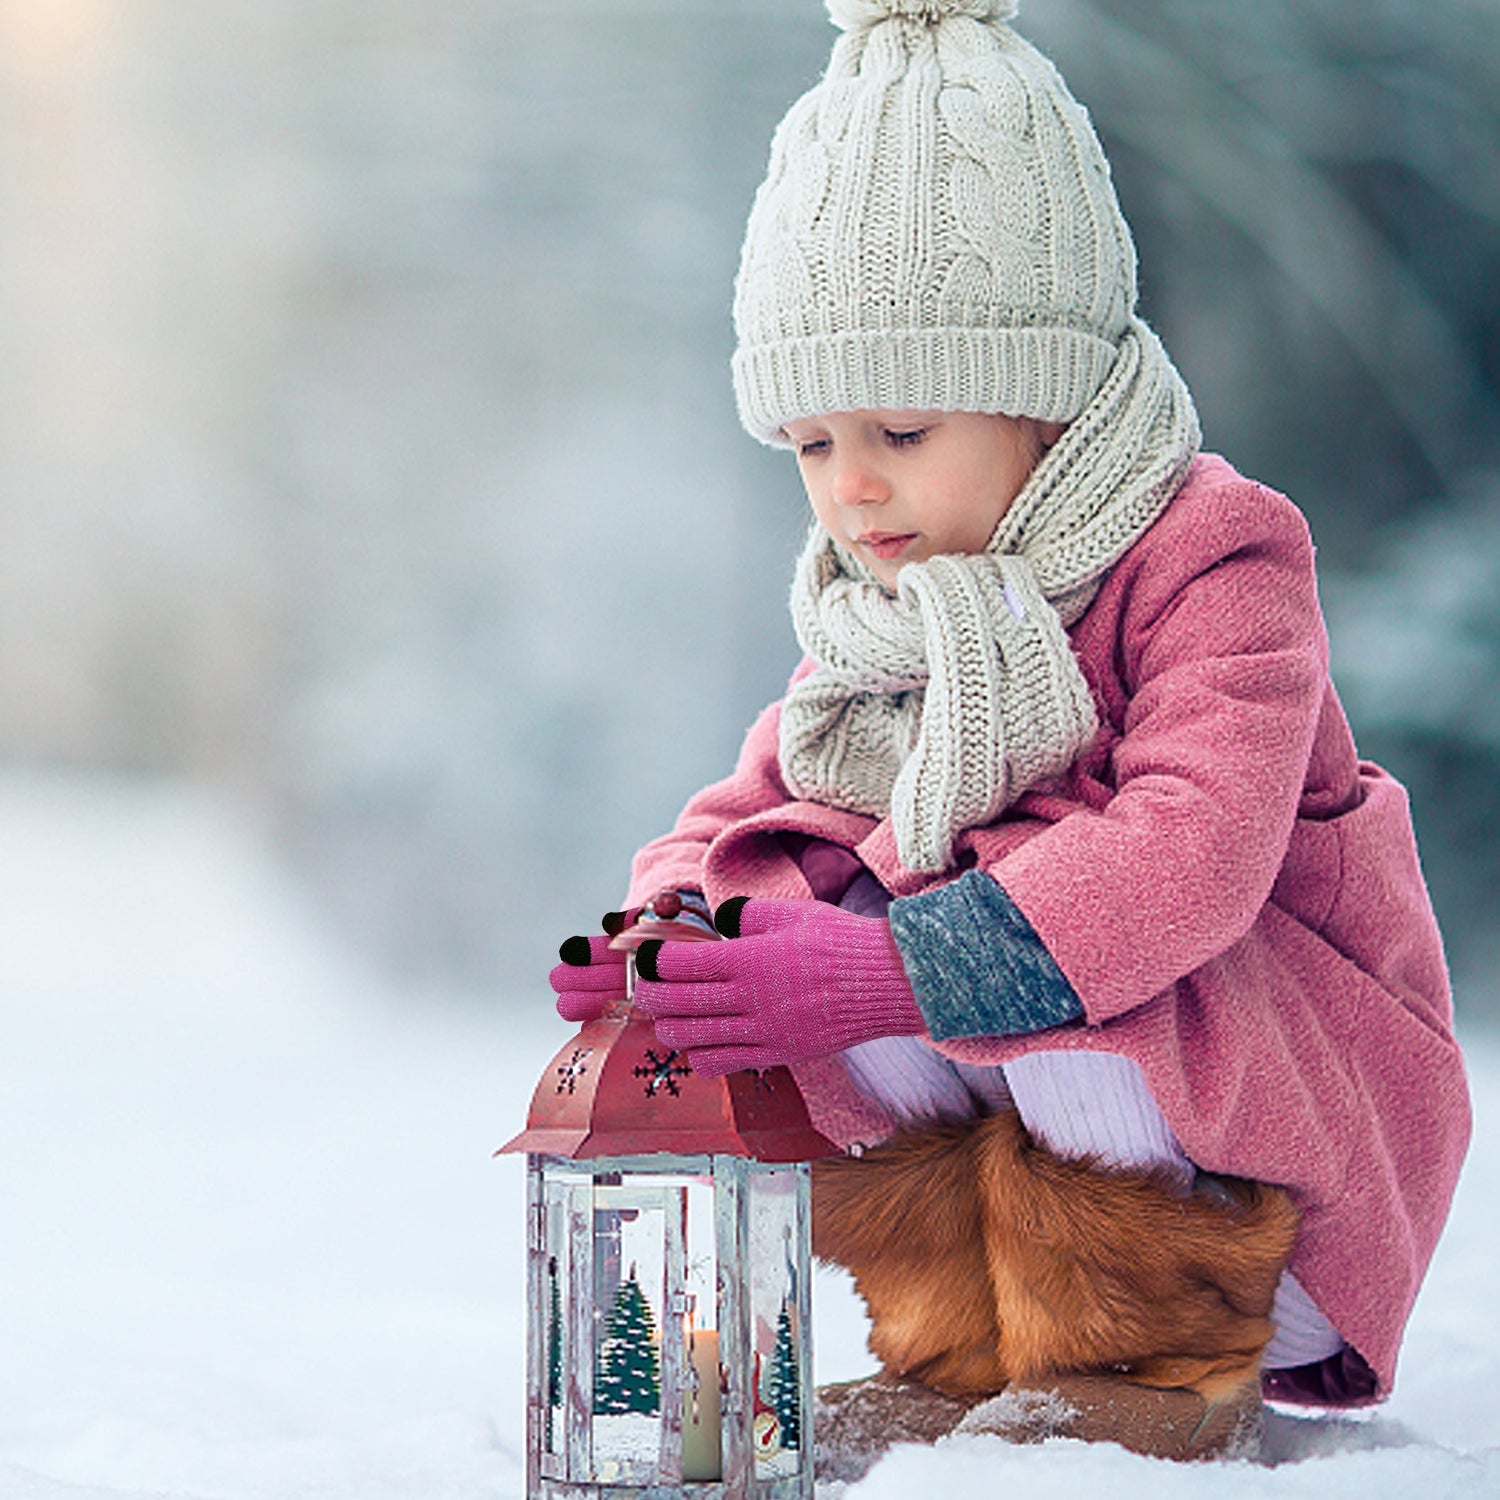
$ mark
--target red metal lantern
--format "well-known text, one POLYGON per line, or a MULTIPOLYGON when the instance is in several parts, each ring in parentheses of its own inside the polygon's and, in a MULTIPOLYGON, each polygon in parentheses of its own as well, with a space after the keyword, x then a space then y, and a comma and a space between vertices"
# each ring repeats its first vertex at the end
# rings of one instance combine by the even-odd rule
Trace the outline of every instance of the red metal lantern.
MULTIPOLYGON (((535 1500, 629 1500, 645 1489, 727 1500, 812 1500, 809 1162, 838 1149, 813 1128, 791 1074, 785 1067, 704 1079, 682 1055, 658 1043, 652 1024, 626 1007, 584 1026, 555 1056, 536 1087, 525 1130, 501 1150, 528 1155, 528 1496, 535 1500)), ((649 916, 621 944, 632 948, 651 935, 700 940, 712 935, 677 921, 650 921, 649 916)))

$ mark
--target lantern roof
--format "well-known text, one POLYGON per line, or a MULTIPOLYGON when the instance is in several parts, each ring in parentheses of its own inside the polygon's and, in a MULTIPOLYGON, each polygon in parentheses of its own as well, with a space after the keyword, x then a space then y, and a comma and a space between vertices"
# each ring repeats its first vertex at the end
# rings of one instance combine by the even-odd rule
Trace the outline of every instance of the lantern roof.
POLYGON ((693 1071, 686 1054, 662 1045, 649 1018, 627 1009, 586 1024, 549 1062, 533 1094, 526 1129, 499 1151, 537 1153, 577 1159, 666 1153, 676 1155, 726 1154, 768 1162, 807 1161, 836 1154, 839 1149, 812 1126, 806 1106, 789 1069, 746 1070, 711 1079, 693 1071))

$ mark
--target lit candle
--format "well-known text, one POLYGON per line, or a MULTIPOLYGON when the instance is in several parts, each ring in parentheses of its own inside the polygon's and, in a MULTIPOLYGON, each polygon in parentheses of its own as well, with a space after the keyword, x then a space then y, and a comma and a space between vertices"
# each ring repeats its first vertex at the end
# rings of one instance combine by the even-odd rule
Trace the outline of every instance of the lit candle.
POLYGON ((685 1397, 683 1432, 683 1479, 689 1481, 716 1481, 722 1478, 719 1334, 714 1329, 689 1329, 689 1361, 694 1375, 685 1397))

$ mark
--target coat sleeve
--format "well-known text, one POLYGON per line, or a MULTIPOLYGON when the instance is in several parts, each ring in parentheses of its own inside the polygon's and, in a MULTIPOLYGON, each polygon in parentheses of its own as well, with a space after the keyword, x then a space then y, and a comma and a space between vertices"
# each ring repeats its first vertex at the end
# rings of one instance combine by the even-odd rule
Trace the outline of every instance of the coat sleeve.
POLYGON ((1290 841, 1327 681, 1327 641, 1316 592, 1311 539, 1300 513, 1278 495, 1247 483, 1227 499, 1208 536, 1168 514, 1129 575, 1117 646, 1127 699, 1117 710, 1122 731, 1111 755, 1114 796, 1100 811, 1078 809, 987 869, 1029 924, 1078 996, 1087 1022, 1097 1024, 1131 1010, 1224 951, 1248 932, 1268 898, 1290 841))
POLYGON ((791 800, 781 778, 779 766, 779 730, 780 702, 765 708, 747 733, 734 773, 727 778, 703 789, 690 798, 671 831, 644 846, 634 858, 626 906, 641 904, 662 888, 703 890, 703 866, 710 845, 726 827, 758 812, 791 800))

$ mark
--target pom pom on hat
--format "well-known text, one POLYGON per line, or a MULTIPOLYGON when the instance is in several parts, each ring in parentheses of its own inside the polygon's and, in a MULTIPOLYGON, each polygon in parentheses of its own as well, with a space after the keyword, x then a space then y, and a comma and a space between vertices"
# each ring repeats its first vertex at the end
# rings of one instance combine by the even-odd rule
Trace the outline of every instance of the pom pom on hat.
POLYGON ((833 24, 846 31, 865 30, 892 19, 906 19, 933 25, 950 18, 966 17, 981 21, 1007 21, 1015 15, 1018 7, 1017 0, 827 0, 827 9, 833 24))

